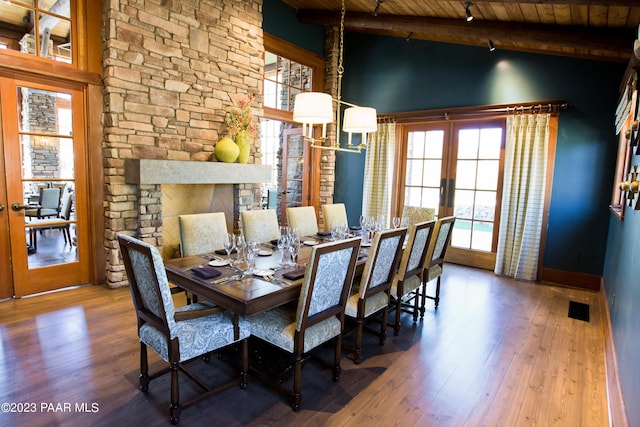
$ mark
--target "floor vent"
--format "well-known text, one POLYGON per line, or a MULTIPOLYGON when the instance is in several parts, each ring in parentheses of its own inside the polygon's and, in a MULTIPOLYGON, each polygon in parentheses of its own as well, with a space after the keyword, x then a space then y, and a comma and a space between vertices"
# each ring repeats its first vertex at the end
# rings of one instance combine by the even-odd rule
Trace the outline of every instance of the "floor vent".
POLYGON ((588 322, 590 321, 589 316, 589 305, 587 304, 577 302, 573 301, 569 301, 569 306, 568 317, 588 322))

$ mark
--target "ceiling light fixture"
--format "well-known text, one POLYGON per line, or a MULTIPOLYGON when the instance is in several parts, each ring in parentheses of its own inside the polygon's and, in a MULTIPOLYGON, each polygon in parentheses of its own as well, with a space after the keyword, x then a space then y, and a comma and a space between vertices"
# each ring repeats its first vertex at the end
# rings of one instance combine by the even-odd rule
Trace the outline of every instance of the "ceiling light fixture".
POLYGON ((488 47, 490 52, 491 52, 495 51, 495 47, 491 39, 490 41, 489 39, 488 43, 488 47))
POLYGON ((465 9, 466 19, 467 22, 471 22, 474 18, 470 10, 470 7, 474 5, 472 2, 467 2, 464 2, 465 9))
POLYGON ((316 92, 305 92, 296 95, 293 113, 293 120, 302 124, 302 130, 303 138, 314 148, 337 151, 360 153, 362 149, 366 148, 366 134, 377 130, 377 118, 376 109, 369 107, 362 107, 341 100, 341 86, 343 73, 344 27, 344 20, 346 11, 344 0, 342 0, 341 16, 339 34, 339 51, 337 71, 337 98, 332 98, 328 93, 316 92), (336 121, 336 138, 332 145, 321 145, 326 139, 326 125, 334 121, 334 116, 336 121), (343 148, 339 143, 341 131, 346 132, 348 136, 347 146, 343 148), (359 145, 352 145, 352 133, 359 133, 363 136, 359 145), (320 138, 314 138, 314 129, 315 125, 322 125, 322 133, 320 138), (341 109, 342 105, 348 106, 344 111, 344 124, 341 130, 341 109), (334 102, 337 106, 337 118, 334 114, 333 107, 334 102))

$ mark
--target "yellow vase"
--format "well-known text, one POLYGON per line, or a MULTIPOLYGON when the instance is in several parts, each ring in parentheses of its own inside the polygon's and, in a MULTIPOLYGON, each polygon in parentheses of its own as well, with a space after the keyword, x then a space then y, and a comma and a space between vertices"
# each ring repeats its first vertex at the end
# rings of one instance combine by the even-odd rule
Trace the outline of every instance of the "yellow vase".
POLYGON ((239 155, 240 150, 236 143, 230 138, 224 136, 215 146, 215 150, 214 154, 219 161, 231 163, 235 162, 239 155))
POLYGON ((237 160, 239 164, 240 163, 248 163, 249 158, 250 154, 251 142, 251 137, 249 133, 245 131, 241 131, 236 134, 235 141, 239 148, 240 152, 237 160))

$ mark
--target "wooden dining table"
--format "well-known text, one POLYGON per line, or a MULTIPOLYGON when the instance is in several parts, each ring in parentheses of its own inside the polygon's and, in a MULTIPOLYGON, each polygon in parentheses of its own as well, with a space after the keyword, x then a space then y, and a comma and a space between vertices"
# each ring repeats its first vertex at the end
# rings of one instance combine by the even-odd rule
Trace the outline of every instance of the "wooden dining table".
MULTIPOLYGON (((196 275, 193 269, 200 266, 207 266, 211 260, 215 264, 228 257, 213 253, 166 260, 165 267, 169 281, 183 289, 238 315, 247 316, 261 312, 290 302, 297 301, 300 293, 303 277, 295 280, 286 279, 283 275, 289 272, 302 269, 311 255, 312 245, 301 245, 298 260, 298 266, 283 267, 279 265, 282 255, 280 251, 274 248, 263 246, 261 251, 271 251, 270 255, 256 257, 256 271, 272 270, 273 274, 264 277, 253 274, 242 274, 238 269, 232 266, 214 266, 216 270, 220 271, 221 275, 210 279, 203 279, 196 275)), ((362 266, 366 259, 366 248, 362 248, 358 263, 362 266)), ((236 255, 231 255, 232 261, 236 255)))

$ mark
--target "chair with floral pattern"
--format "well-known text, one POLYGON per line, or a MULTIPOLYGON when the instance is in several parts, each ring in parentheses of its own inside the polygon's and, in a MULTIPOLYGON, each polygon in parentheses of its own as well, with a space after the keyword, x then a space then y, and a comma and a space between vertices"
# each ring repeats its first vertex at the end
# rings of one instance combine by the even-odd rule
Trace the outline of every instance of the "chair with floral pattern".
POLYGON ((421 222, 430 221, 435 218, 435 208, 430 208, 411 206, 404 206, 402 215, 408 222, 407 226, 421 222))
POLYGON ((322 206, 322 210, 324 223, 324 229, 326 233, 331 231, 332 224, 348 225, 348 221, 345 204, 341 203, 334 204, 326 204, 322 206))
POLYGON ((182 411, 207 396, 215 394, 235 384, 239 384, 243 389, 247 386, 248 354, 247 339, 250 335, 250 323, 216 307, 200 302, 175 309, 161 255, 156 247, 127 235, 119 234, 118 239, 138 321, 138 332, 140 343, 140 389, 147 393, 150 381, 167 372, 171 372, 171 391, 170 422, 176 424, 182 411), (187 370, 185 363, 201 356, 208 358, 208 353, 236 343, 241 343, 242 363, 240 375, 227 383, 215 387, 211 387, 195 377, 193 373, 187 370), (181 405, 179 399, 179 384, 178 371, 182 371, 203 389, 204 393, 181 405), (148 374, 147 346, 149 347, 171 366, 152 375, 148 374))
POLYGON ((435 308, 439 306, 441 279, 446 252, 450 244, 452 232, 454 227, 456 216, 450 216, 439 219, 436 224, 434 232, 434 238, 432 239, 425 263, 423 275, 422 301, 420 310, 422 319, 424 315, 427 298, 435 301, 435 308), (437 280, 436 285, 435 293, 432 297, 427 294, 427 284, 433 280, 437 280))
POLYGON ((339 381, 345 303, 352 283, 359 250, 360 238, 354 238, 333 242, 325 243, 313 247, 311 255, 307 265, 298 303, 281 306, 252 316, 248 319, 252 325, 252 335, 291 354, 293 358, 293 389, 288 389, 277 381, 256 369, 252 374, 290 396, 293 409, 298 411, 301 401, 301 380, 303 356, 320 345, 333 339, 335 343, 333 366, 333 381, 339 381))
POLYGON ((413 323, 417 322, 419 311, 420 297, 419 293, 423 275, 425 261, 432 237, 436 221, 432 220, 413 224, 409 228, 409 233, 397 273, 394 279, 391 289, 391 300, 390 309, 395 309, 394 335, 398 335, 400 328, 400 320, 401 312, 405 311, 413 315, 413 323))
POLYGON ((318 227, 315 207, 311 206, 302 206, 298 207, 290 207, 286 209, 288 226, 297 228, 299 236, 312 236, 318 234, 318 227))
POLYGON ((345 315, 355 319, 356 327, 348 334, 355 333, 355 345, 352 356, 355 363, 361 363, 362 336, 364 328, 364 320, 382 312, 382 318, 380 332, 378 333, 380 345, 384 344, 386 337, 387 318, 390 299, 390 289, 397 271, 407 229, 403 227, 376 233, 369 251, 360 282, 358 287, 354 287, 347 301, 345 309, 345 315))

